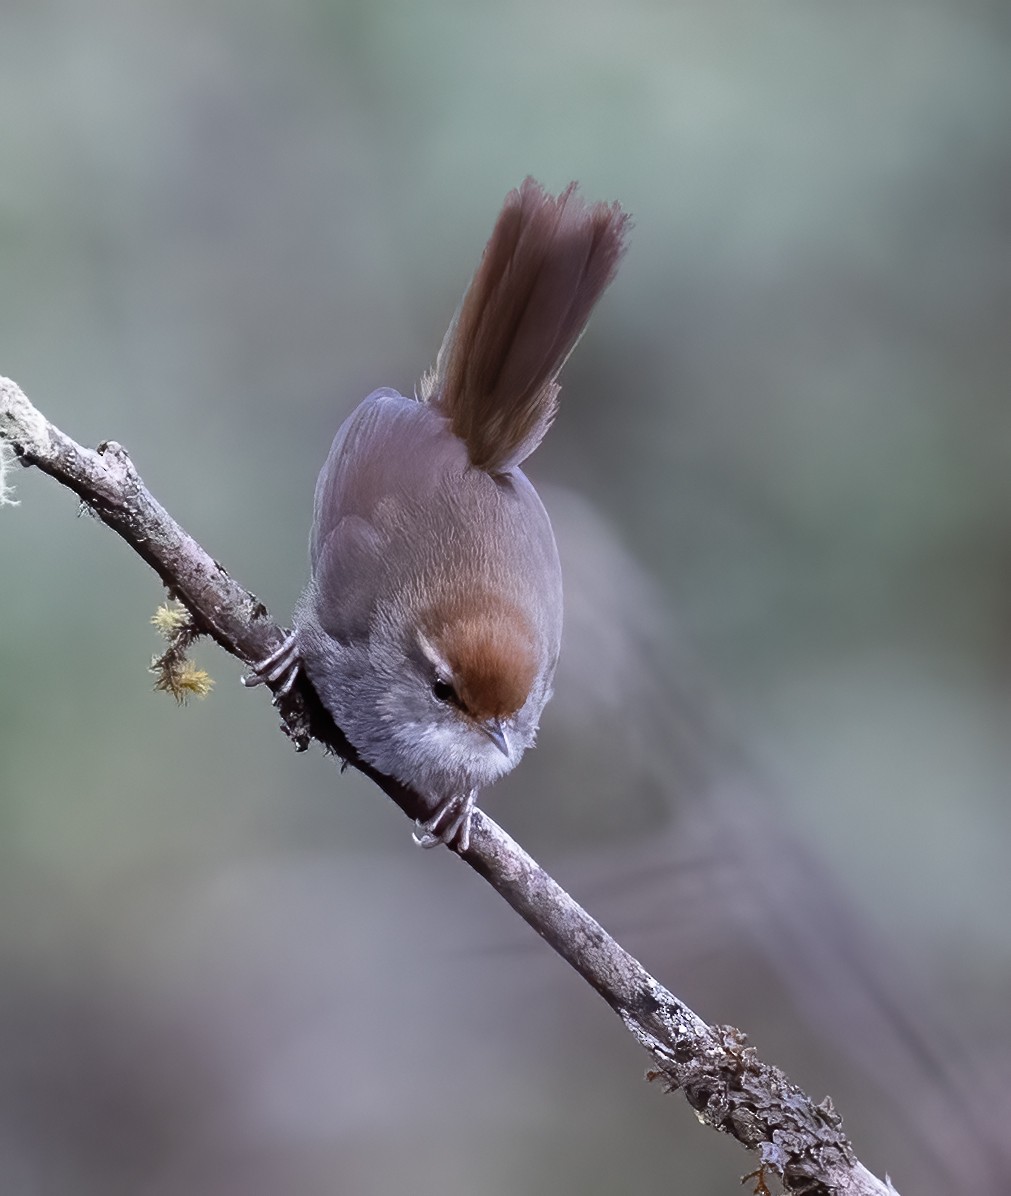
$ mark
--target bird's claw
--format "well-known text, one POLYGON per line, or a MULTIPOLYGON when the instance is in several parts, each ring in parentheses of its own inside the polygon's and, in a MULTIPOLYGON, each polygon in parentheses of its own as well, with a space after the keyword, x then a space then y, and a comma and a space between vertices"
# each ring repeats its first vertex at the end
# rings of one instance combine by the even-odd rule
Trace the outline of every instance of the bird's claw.
POLYGON ((289 634, 284 640, 272 653, 262 660, 252 665, 252 672, 242 677, 242 684, 247 687, 253 687, 266 683, 274 690, 273 704, 276 705, 291 692, 298 678, 301 666, 295 634, 289 634))
POLYGON ((426 821, 417 823, 420 833, 414 833, 412 837, 415 844, 427 849, 444 844, 451 847, 455 846, 458 852, 467 852, 470 844, 470 824, 476 801, 476 791, 471 791, 463 796, 456 795, 443 801, 426 821))

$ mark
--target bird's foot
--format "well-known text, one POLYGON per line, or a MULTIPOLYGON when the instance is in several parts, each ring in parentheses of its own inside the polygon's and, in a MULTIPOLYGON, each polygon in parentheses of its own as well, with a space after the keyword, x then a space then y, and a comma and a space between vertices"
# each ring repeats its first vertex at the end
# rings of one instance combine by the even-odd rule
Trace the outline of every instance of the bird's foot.
POLYGON ((265 658, 252 666, 252 672, 242 677, 242 684, 247 687, 252 687, 262 684, 268 684, 274 691, 273 704, 277 705, 279 701, 289 694, 297 681, 301 666, 295 634, 289 634, 276 650, 265 658))
POLYGON ((443 844, 456 847, 459 852, 465 852, 469 849, 471 819, 476 803, 476 790, 461 796, 454 796, 443 801, 426 821, 417 824, 421 833, 415 833, 411 836, 416 844, 427 849, 443 844))

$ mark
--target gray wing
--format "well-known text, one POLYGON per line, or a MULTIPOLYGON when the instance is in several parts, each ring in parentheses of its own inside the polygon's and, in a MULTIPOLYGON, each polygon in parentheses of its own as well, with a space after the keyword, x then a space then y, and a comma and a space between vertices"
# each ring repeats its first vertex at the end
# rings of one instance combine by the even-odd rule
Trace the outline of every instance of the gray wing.
POLYGON ((403 552, 404 524, 414 510, 424 510, 433 492, 443 486, 448 473, 462 474, 468 466, 464 444, 450 433, 446 419, 428 406, 387 388, 368 395, 339 429, 316 485, 310 553, 316 614, 323 631, 345 643, 366 638, 378 596, 390 591, 387 583, 391 547, 398 538, 403 552))

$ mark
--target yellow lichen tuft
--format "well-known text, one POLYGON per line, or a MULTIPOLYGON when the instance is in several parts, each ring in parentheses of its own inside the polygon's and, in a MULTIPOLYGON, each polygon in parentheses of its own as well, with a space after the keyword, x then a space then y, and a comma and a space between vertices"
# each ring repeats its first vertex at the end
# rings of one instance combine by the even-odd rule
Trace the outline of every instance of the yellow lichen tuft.
POLYGON ((199 634, 189 611, 180 602, 172 601, 159 606, 150 622, 168 642, 165 652, 152 660, 150 671, 156 675, 155 690, 170 693, 179 704, 185 704, 190 697, 204 698, 215 684, 207 671, 198 668, 188 659, 187 652, 199 634))
POLYGON ((205 670, 197 668, 191 661, 185 660, 178 671, 177 676, 177 684, 182 695, 180 700, 184 700, 191 695, 200 698, 207 697, 214 685, 214 681, 205 670))
POLYGON ((149 621, 165 639, 170 639, 185 627, 189 619, 189 613, 181 604, 172 602, 160 605, 149 621))
POLYGON ((178 703, 185 704, 191 696, 202 698, 207 697, 215 682, 205 670, 200 669, 187 659, 178 660, 162 658, 153 659, 151 669, 158 675, 154 687, 156 691, 170 693, 178 703))

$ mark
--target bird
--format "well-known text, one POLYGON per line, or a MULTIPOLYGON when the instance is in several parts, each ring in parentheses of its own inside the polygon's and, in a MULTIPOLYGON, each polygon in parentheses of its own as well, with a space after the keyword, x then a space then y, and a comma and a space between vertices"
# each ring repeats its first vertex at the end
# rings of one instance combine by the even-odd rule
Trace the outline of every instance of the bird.
POLYGON ((431 367, 409 397, 387 386, 374 391, 355 408, 338 430, 316 485, 310 545, 310 578, 296 605, 288 638, 244 679, 247 684, 269 683, 280 701, 303 672, 332 718, 364 761, 423 796, 427 816, 413 837, 424 848, 445 844, 466 853, 477 794, 516 766, 535 738, 542 712, 551 695, 562 631, 562 581, 557 548, 548 514, 521 466, 542 440, 557 414, 560 372, 626 252, 631 219, 617 202, 587 204, 574 182, 555 196, 530 177, 507 195, 483 254, 431 367))

